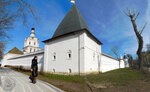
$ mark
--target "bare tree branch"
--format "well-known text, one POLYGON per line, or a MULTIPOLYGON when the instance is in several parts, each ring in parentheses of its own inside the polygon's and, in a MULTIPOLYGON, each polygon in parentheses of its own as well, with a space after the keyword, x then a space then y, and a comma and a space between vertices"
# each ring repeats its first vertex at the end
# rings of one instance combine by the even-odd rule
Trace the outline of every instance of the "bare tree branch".
MULTIPOLYGON (((31 0, 27 1, 28 0, 0 0, 0 44, 3 44, 1 43, 5 44, 5 43, 9 38, 6 32, 6 30, 13 28, 13 25, 16 20, 21 19, 22 19, 22 24, 24 24, 27 28, 28 22, 28 21, 27 17, 30 16, 34 18, 36 20, 37 18, 35 12, 35 10, 31 4, 30 5, 31 0)), ((0 50, 2 51, 5 45, 1 46, 0 45, 0 50)), ((1 55, 2 55, 1 51, 0 54, 1 55)))
POLYGON ((126 16, 130 16, 123 10, 122 11, 126 16))
POLYGON ((138 13, 135 18, 135 22, 137 18, 138 18, 139 14, 140 13, 138 13))
POLYGON ((145 24, 142 29, 141 29, 139 33, 142 34, 142 33, 145 28, 147 24, 146 22, 145 24))
POLYGON ((119 62, 119 69, 120 67, 120 59, 119 54, 120 56, 119 51, 119 47, 118 46, 114 46, 111 48, 111 52, 115 55, 119 62))
POLYGON ((128 13, 129 11, 129 16, 131 16, 131 11, 127 6, 128 13))
POLYGON ((114 54, 118 60, 119 58, 119 47, 117 46, 113 46, 111 49, 112 54, 114 54))

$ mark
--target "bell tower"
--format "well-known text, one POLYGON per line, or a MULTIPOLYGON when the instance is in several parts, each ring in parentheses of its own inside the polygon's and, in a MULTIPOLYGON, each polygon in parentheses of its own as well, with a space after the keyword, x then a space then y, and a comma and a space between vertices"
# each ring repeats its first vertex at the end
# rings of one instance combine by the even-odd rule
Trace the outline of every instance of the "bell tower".
POLYGON ((24 46, 23 51, 24 54, 29 53, 35 52, 41 50, 39 47, 39 41, 36 37, 35 39, 35 28, 31 28, 31 30, 30 37, 26 38, 24 42, 24 46))

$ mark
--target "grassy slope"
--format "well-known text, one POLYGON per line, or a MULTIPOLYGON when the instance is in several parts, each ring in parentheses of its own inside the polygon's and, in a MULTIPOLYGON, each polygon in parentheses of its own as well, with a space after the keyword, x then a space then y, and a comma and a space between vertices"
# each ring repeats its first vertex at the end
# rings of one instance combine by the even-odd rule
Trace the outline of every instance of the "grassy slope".
MULTIPOLYGON (((134 69, 128 68, 124 68, 126 69, 119 69, 111 71, 105 73, 95 74, 91 74, 87 75, 87 78, 89 82, 93 85, 94 84, 107 84, 107 83, 112 85, 114 86, 118 85, 117 86, 124 84, 134 83, 135 82, 144 78, 145 76, 144 74, 139 71, 138 71, 134 69)), ((38 79, 40 79, 44 81, 48 82, 66 91, 71 92, 79 92, 77 91, 83 92, 87 92, 89 90, 85 83, 84 76, 72 75, 62 75, 46 73, 39 73, 38 79), (70 87, 71 86, 73 87, 70 87)), ((18 71, 23 73, 29 75, 30 75, 30 72, 20 71, 18 71)))
POLYGON ((111 71, 104 73, 98 74, 92 75, 94 74, 88 75, 88 80, 92 83, 104 83, 108 82, 114 84, 122 84, 132 82, 138 80, 143 79, 145 75, 139 71, 138 71, 134 69, 129 68, 125 68, 123 69, 119 69, 111 71))

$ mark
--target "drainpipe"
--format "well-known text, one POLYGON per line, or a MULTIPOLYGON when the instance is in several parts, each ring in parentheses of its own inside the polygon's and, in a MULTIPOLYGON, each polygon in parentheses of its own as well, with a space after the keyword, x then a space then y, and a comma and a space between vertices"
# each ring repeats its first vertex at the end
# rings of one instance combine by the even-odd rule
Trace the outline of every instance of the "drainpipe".
POLYGON ((101 59, 102 55, 102 52, 100 52, 99 57, 99 73, 102 72, 101 67, 102 57, 101 59))
POLYGON ((80 32, 78 35, 78 72, 80 76, 80 32))
POLYGON ((102 69, 101 66, 103 66, 101 65, 102 64, 102 50, 101 50, 101 45, 100 45, 100 50, 98 51, 98 54, 99 54, 99 59, 98 59, 98 72, 100 73, 100 72, 102 72, 102 69), (99 52, 100 51, 100 52, 99 52))
POLYGON ((48 48, 47 44, 45 44, 44 53, 44 63, 43 61, 44 65, 43 64, 44 67, 43 68, 46 73, 48 69, 47 70, 47 66, 48 58, 47 60, 48 56, 47 54, 50 52, 48 52, 48 48))

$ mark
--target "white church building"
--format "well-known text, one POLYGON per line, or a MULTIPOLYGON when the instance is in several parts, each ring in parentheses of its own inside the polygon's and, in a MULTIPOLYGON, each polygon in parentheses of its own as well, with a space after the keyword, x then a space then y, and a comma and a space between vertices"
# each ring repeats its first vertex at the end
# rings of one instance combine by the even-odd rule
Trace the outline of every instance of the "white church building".
POLYGON ((12 66, 22 66, 27 69, 30 69, 31 64, 31 60, 32 60, 34 56, 38 56, 39 67, 39 71, 49 72, 54 73, 64 73, 81 74, 95 72, 104 72, 120 68, 123 68, 128 67, 127 59, 125 57, 124 60, 121 56, 120 60, 119 60, 108 55, 102 52, 101 48, 102 44, 91 32, 88 27, 84 19, 75 5, 72 6, 72 7, 59 25, 56 30, 54 34, 50 39, 43 41, 45 43, 45 47, 43 51, 39 47, 39 40, 35 37, 34 28, 32 28, 32 33, 31 31, 30 37, 25 39, 23 51, 22 53, 10 53, 15 51, 16 50, 9 52, 3 56, 2 65, 3 66, 9 65, 12 66))
POLYGON ((31 31, 30 37, 26 38, 24 42, 24 46, 23 51, 24 54, 33 52, 41 50, 39 47, 39 41, 36 37, 35 39, 35 35, 34 30, 36 29, 32 28, 32 33, 31 31))

